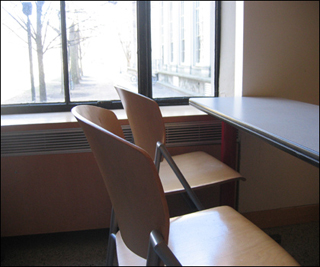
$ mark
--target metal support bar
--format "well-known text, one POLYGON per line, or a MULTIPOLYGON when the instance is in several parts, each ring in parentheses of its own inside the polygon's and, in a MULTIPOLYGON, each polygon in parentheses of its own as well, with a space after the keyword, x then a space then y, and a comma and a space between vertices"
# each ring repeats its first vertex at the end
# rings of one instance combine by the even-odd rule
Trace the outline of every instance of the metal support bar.
MULTIPOLYGON (((222 132, 221 155, 221 161, 236 171, 236 163, 237 163, 236 159, 237 143, 237 129, 227 123, 223 121, 222 124, 222 132)), ((220 186, 220 205, 227 205, 237 210, 237 181, 231 181, 220 186)))
POLYGON ((171 156, 164 144, 160 143, 162 142, 157 142, 156 152, 155 157, 155 164, 158 171, 159 171, 160 162, 161 154, 163 155, 181 183, 189 196, 198 210, 203 210, 204 208, 200 201, 190 186, 174 161, 171 156))
POLYGON ((156 149, 155 154, 154 163, 158 172, 159 173, 161 158, 162 158, 161 154, 161 150, 159 148, 158 143, 160 143, 159 141, 156 145, 156 149))
POLYGON ((153 230, 150 234, 150 240, 148 253, 147 262, 147 266, 159 266, 159 265, 161 261, 167 266, 182 266, 181 264, 169 248, 164 240, 162 236, 157 230, 153 230))
POLYGON ((117 223, 116 218, 113 207, 112 206, 111 214, 110 225, 108 242, 107 253, 107 266, 118 266, 117 256, 116 249, 116 236, 115 236, 118 230, 118 226, 117 223))

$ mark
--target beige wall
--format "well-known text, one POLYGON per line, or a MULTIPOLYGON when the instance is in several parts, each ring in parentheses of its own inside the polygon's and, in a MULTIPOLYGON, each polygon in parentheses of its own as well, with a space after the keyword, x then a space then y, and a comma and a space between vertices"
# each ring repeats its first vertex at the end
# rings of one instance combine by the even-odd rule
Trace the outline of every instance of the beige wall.
MULTIPOLYGON (((249 1, 244 3, 243 85, 243 96, 273 96, 302 101, 319 105, 319 2, 295 1, 282 1, 278 2, 268 1, 249 1)), ((319 203, 319 169, 297 159, 283 152, 248 134, 241 132, 241 160, 240 171, 247 178, 247 182, 240 184, 239 211, 246 212, 312 204, 319 203)))
POLYGON ((243 176, 247 178, 246 182, 240 183, 239 198, 239 212, 249 212, 299 206, 315 204, 319 204, 319 169, 284 152, 251 135, 241 132, 241 162, 240 171, 243 176))
POLYGON ((235 78, 235 24, 236 6, 235 1, 223 1, 221 7, 221 48, 220 55, 221 59, 220 64, 219 90, 219 97, 234 96, 235 84, 234 86, 235 78))
POLYGON ((244 3, 244 28, 243 83, 243 95, 248 96, 256 95, 261 96, 276 96, 310 103, 319 105, 319 1, 310 2, 306 1, 248 1, 244 3))

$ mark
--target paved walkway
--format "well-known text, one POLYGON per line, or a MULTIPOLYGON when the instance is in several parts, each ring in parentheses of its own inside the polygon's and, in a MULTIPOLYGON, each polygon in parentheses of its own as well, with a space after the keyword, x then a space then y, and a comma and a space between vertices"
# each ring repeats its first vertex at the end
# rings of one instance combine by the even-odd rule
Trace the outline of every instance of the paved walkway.
MULTIPOLYGON (((97 79, 93 77, 83 76, 79 84, 73 86, 70 91, 70 98, 72 102, 96 100, 101 101, 116 100, 120 99, 114 87, 117 84, 126 88, 137 92, 137 86, 138 86, 136 81, 132 81, 124 75, 119 79, 119 82, 114 84, 113 82, 105 80, 97 79)), ((63 89, 59 80, 54 81, 50 81, 46 83, 47 99, 48 103, 60 102, 64 102, 64 94, 63 89)), ((166 87, 155 82, 153 85, 153 95, 155 98, 164 97, 176 97, 187 96, 179 91, 166 87)), ((31 90, 26 90, 22 93, 8 100, 7 103, 11 104, 12 103, 18 104, 19 103, 31 103, 31 90)), ((40 88, 36 87, 36 103, 40 102, 39 89, 40 88)))

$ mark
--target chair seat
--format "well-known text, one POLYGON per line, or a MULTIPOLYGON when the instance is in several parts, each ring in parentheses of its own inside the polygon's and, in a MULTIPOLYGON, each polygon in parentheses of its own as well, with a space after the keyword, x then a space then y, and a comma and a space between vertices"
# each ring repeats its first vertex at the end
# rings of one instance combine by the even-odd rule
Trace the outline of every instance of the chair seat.
MULTIPOLYGON (((299 265, 283 248, 260 229, 233 209, 227 206, 222 206, 170 219, 169 246, 182 265, 207 266, 220 265, 246 266, 250 265, 257 266, 262 265, 269 266, 273 265, 278 266, 297 266, 299 265)), ((127 248, 122 239, 119 231, 117 234, 117 246, 119 265, 136 265, 141 266, 146 264, 146 260, 136 255, 127 248)))
MULTIPOLYGON (((177 155, 172 157, 175 162, 181 171, 183 173, 191 188, 199 188, 210 185, 210 184, 214 185, 234 180, 240 179, 245 181, 245 178, 239 173, 217 159, 206 153, 201 151, 196 152, 186 153, 181 155, 177 155)), ((181 191, 185 191, 182 185, 176 177, 174 173, 169 165, 165 159, 160 163, 160 170, 159 174, 161 179, 164 190, 166 194, 171 193, 175 193, 181 191)))

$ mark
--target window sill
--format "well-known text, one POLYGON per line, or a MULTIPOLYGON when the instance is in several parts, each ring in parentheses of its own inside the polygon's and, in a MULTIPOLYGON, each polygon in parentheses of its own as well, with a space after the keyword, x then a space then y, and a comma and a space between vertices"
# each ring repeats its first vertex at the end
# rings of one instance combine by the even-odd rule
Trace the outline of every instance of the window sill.
MULTIPOLYGON (((77 122, 75 118, 71 112, 55 112, 53 113, 45 113, 23 114, 1 115, 1 129, 9 128, 13 127, 28 126, 54 125, 61 124, 70 127, 70 124, 76 127, 78 126, 77 122)), ((199 116, 210 116, 205 113, 191 106, 166 106, 160 107, 160 109, 164 118, 165 122, 178 120, 185 120, 181 117, 188 118, 188 120, 199 119, 199 116)), ((122 108, 117 110, 113 110, 119 119, 121 124, 128 124, 127 119, 126 113, 122 108)))

